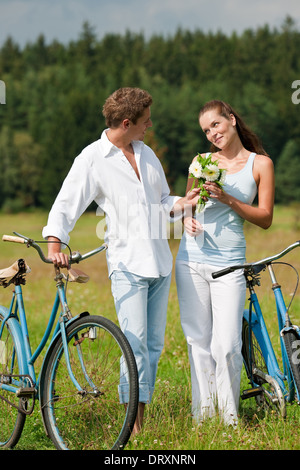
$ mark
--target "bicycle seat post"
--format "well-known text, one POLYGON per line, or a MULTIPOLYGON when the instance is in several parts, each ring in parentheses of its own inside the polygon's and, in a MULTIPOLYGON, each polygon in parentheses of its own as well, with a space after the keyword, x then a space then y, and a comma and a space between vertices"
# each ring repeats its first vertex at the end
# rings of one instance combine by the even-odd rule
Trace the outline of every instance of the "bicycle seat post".
POLYGON ((268 269, 272 283, 272 288, 273 290, 278 287, 280 287, 280 286, 277 282, 276 275, 275 277, 275 272, 274 272, 272 264, 268 264, 268 269))

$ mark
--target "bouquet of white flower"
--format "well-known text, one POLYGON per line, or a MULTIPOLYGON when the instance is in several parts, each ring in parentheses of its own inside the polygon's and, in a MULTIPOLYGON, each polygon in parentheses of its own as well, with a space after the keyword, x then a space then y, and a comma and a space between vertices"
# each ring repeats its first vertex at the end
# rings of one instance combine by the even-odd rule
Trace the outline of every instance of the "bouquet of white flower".
POLYGON ((199 213, 204 209, 207 197, 209 197, 209 193, 202 187, 206 181, 214 182, 222 187, 225 181, 226 174, 226 170, 218 168, 218 161, 212 161, 212 154, 202 157, 201 154, 198 154, 197 159, 190 165, 189 170, 189 177, 193 177, 194 181, 191 189, 195 188, 196 180, 198 181, 197 187, 201 188, 200 192, 200 196, 197 205, 196 211, 199 213))

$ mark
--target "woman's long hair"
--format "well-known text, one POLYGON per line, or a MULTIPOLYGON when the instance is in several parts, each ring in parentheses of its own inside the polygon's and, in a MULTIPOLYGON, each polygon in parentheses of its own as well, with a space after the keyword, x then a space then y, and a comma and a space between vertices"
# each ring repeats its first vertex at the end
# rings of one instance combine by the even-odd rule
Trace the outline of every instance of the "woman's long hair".
MULTIPOLYGON (((212 100, 205 104, 201 109, 199 115, 199 119, 204 113, 213 109, 217 109, 220 115, 224 117, 229 120, 231 115, 235 116, 236 122, 236 128, 240 139, 244 147, 248 150, 255 153, 264 155, 269 156, 261 144, 260 140, 254 132, 246 125, 242 119, 234 109, 228 104, 222 101, 218 100, 212 100)), ((221 150, 212 143, 210 151, 214 152, 221 150)))

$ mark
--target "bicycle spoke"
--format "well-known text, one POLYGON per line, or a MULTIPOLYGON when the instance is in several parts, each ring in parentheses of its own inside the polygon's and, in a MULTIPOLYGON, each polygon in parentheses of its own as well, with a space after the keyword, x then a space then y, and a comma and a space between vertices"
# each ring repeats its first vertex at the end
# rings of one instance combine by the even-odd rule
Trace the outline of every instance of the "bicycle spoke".
MULTIPOLYGON (((130 435, 129 427, 133 424, 135 413, 128 421, 128 413, 124 406, 120 404, 118 388, 120 381, 120 369, 128 375, 128 367, 122 367, 122 361, 127 360, 123 355, 126 351, 113 334, 101 325, 97 317, 97 322, 93 322, 88 319, 68 334, 69 355, 72 370, 77 382, 81 385, 81 390, 77 390, 70 377, 62 347, 62 343, 58 344, 48 365, 47 380, 45 394, 47 398, 43 404, 48 430, 57 448, 80 449, 103 449, 120 448, 125 445, 130 435), (91 326, 97 330, 97 334, 91 337, 90 330, 91 326)), ((137 405, 136 390, 134 390, 133 396, 135 408, 137 405)), ((133 386, 137 388, 137 379, 135 375, 133 386)), ((131 365, 129 374, 133 374, 131 365)))

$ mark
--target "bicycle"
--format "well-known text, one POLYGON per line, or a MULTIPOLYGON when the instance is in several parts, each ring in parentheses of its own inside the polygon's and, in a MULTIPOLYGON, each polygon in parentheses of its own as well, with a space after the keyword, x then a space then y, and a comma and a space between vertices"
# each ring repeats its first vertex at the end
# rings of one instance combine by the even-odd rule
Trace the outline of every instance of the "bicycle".
POLYGON ((298 326, 292 325, 289 313, 291 305, 298 287, 299 277, 297 270, 290 264, 281 262, 277 263, 275 261, 281 258, 294 249, 300 246, 299 240, 278 254, 249 264, 237 265, 225 268, 212 274, 214 279, 239 269, 243 269, 246 280, 246 284, 250 294, 249 301, 249 308, 245 309, 243 313, 242 340, 242 355, 246 372, 251 388, 242 391, 241 398, 245 399, 255 397, 257 404, 264 408, 274 407, 283 417, 286 417, 286 403, 291 402, 297 397, 298 405, 300 401, 300 331, 298 326), (254 286, 260 286, 260 273, 268 268, 275 298, 280 339, 282 369, 281 371, 270 338, 254 286), (285 304, 281 287, 278 283, 273 268, 274 264, 284 264, 289 266, 296 272, 297 278, 295 290, 287 308, 285 304))
MULTIPOLYGON (((36 400, 40 401, 40 409, 45 430, 58 450, 100 450, 122 450, 129 439, 137 415, 138 397, 138 377, 135 359, 128 341, 118 326, 104 316, 92 315, 87 311, 73 317, 68 305, 66 292, 68 281, 87 282, 88 277, 79 270, 70 269, 67 276, 59 268, 55 267, 56 294, 51 313, 43 337, 33 354, 31 350, 22 289, 29 269, 24 259, 20 259, 11 266, 0 272, 0 285, 4 287, 14 284, 10 308, 0 306, 0 447, 13 448, 21 437, 26 417, 33 412, 36 400), (120 405, 118 391, 119 380, 127 379, 130 386, 128 406, 120 405), (35 371, 35 362, 42 352, 46 351, 38 377, 35 371), (51 344, 44 348, 49 338, 51 344), (122 369, 124 376, 120 377, 122 369)), ((36 249, 42 261, 46 263, 52 263, 44 254, 39 243, 14 231, 15 236, 3 236, 4 241, 21 243, 36 249)), ((108 247, 104 244, 94 250, 82 255, 78 252, 70 253, 70 264, 78 263, 104 250, 108 247)))

